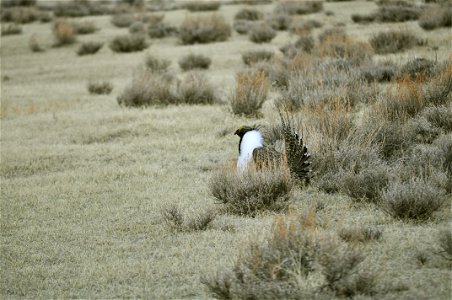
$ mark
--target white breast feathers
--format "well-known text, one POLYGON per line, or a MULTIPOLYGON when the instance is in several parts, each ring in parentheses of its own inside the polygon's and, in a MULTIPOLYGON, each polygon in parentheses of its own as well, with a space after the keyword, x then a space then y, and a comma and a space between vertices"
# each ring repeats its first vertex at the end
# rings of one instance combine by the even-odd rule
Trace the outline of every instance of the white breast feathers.
POLYGON ((252 158, 253 150, 263 146, 263 138, 261 133, 257 130, 251 130, 246 133, 243 137, 240 144, 240 150, 239 157, 237 163, 237 169, 240 171, 245 171, 249 163, 252 158))

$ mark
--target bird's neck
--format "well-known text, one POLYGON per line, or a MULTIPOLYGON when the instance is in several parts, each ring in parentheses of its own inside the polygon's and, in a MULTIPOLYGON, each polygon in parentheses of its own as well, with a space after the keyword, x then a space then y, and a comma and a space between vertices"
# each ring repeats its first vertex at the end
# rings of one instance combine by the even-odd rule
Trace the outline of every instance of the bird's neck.
POLYGON ((249 162, 252 158, 253 151, 257 148, 263 147, 263 138, 261 133, 257 130, 251 130, 244 134, 241 138, 239 144, 239 158, 237 163, 237 167, 242 170, 246 168, 249 162))

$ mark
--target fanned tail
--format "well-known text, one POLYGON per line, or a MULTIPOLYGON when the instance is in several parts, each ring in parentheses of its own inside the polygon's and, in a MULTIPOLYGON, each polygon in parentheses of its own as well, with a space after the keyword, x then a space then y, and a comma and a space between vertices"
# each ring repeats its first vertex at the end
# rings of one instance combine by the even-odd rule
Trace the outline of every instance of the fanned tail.
POLYGON ((285 153, 287 158, 287 162, 290 170, 293 175, 303 181, 309 182, 311 173, 311 162, 309 161, 310 155, 307 148, 305 144, 303 144, 303 139, 298 135, 297 130, 292 119, 287 115, 287 113, 285 117, 281 111, 279 111, 280 116, 282 128, 282 133, 285 145, 285 153))

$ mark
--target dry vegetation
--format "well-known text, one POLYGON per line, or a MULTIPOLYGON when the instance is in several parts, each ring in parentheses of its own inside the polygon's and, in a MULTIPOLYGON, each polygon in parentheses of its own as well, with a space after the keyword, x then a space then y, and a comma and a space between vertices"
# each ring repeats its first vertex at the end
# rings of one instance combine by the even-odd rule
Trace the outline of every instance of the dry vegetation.
POLYGON ((1 184, 0 296, 6 299, 78 298, 223 299, 449 299, 451 294, 452 233, 450 225, 452 182, 452 106, 451 7, 448 1, 410 1, 396 0, 362 1, 149 1, 145 0, 89 1, 1 0, 1 184), (241 125, 259 125, 274 156, 240 174, 236 168, 238 138, 232 134, 241 125), (308 146, 313 168, 308 181, 294 179, 286 164, 283 125, 278 121, 284 114, 308 146))

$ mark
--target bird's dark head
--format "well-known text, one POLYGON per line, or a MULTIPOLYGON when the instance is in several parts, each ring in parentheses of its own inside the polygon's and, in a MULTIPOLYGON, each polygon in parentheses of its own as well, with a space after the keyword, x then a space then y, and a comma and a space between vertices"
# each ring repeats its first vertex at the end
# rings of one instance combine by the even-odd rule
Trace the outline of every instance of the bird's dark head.
POLYGON ((236 130, 234 134, 239 136, 241 139, 244 135, 244 134, 248 132, 254 130, 255 130, 259 129, 255 126, 246 126, 242 125, 236 130))

